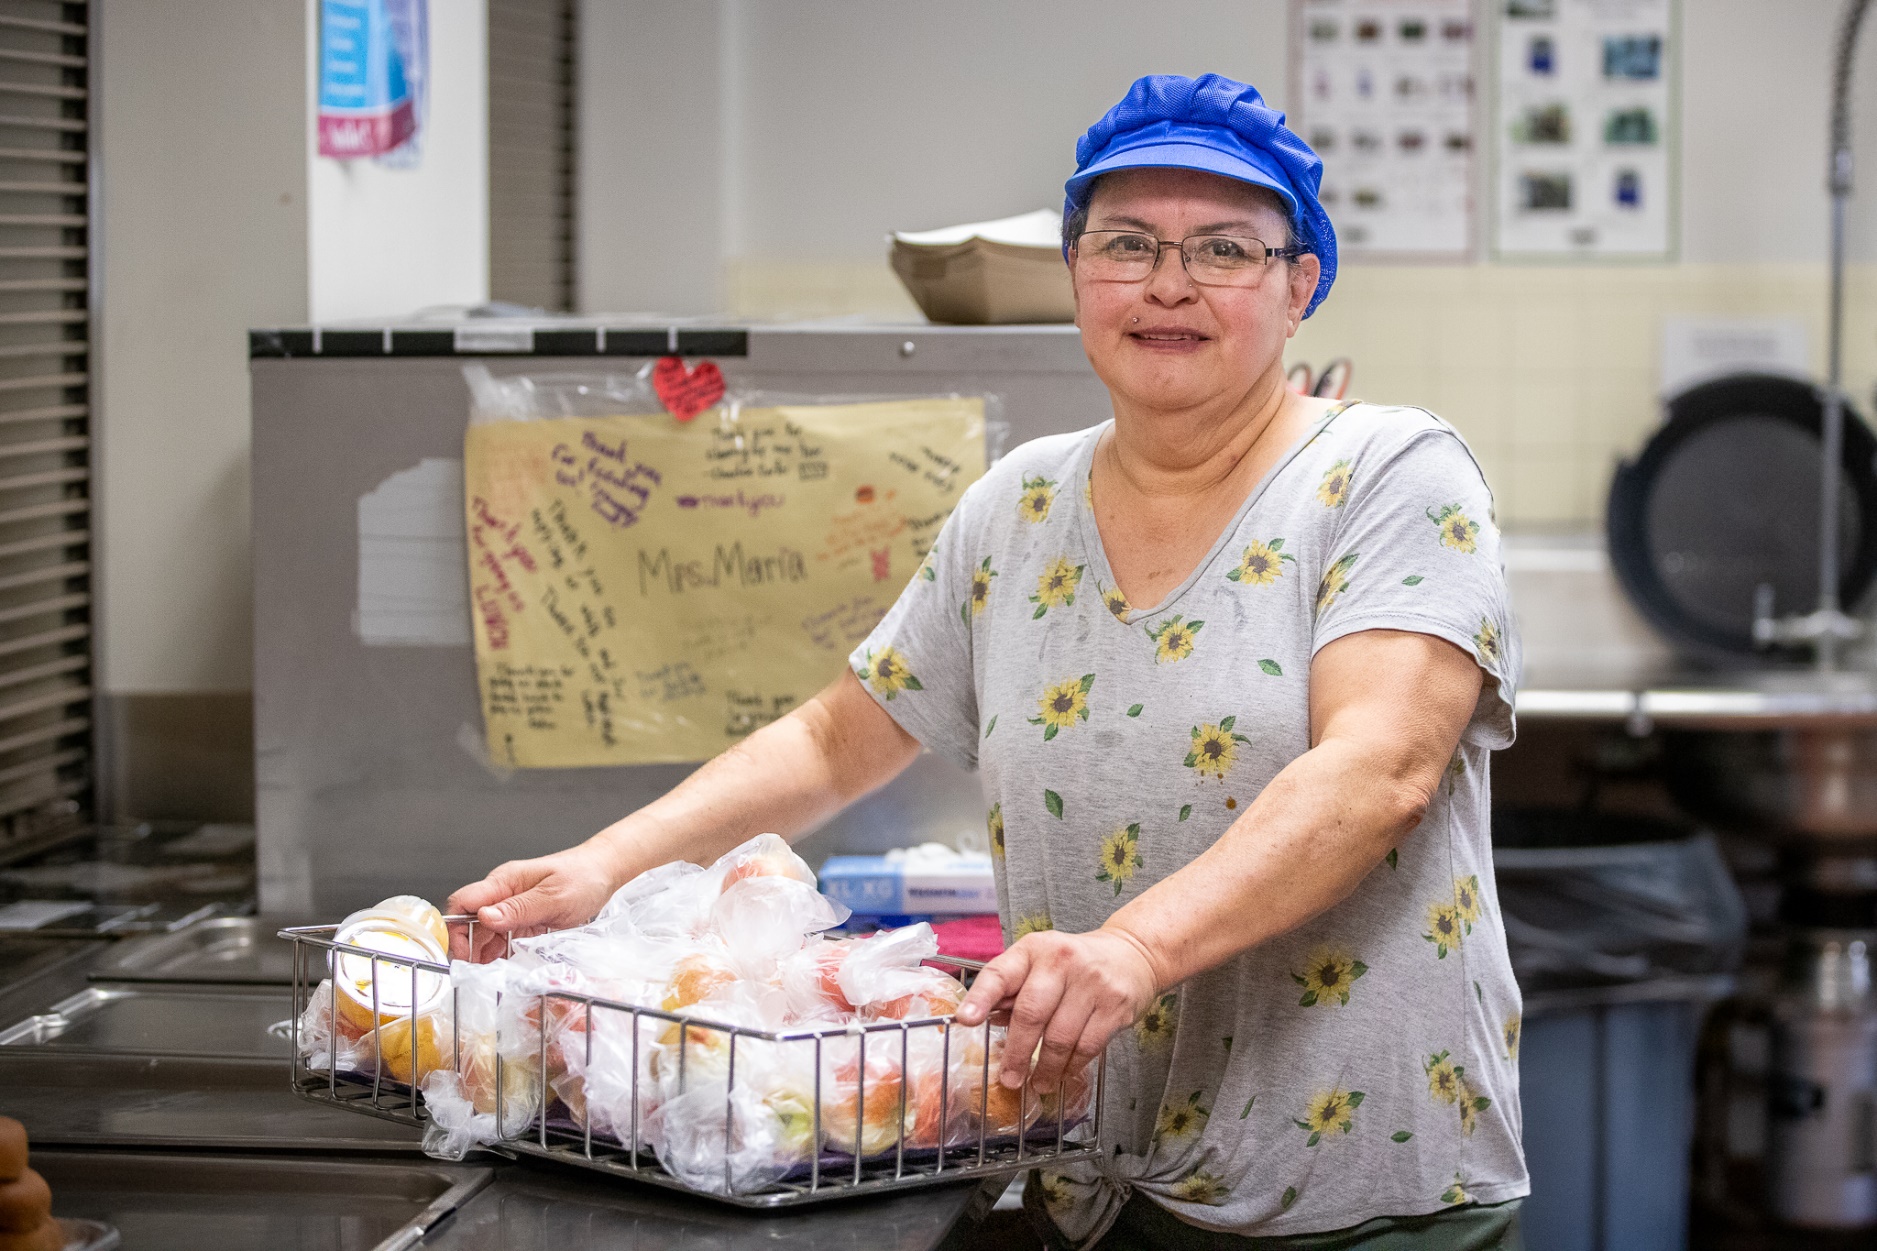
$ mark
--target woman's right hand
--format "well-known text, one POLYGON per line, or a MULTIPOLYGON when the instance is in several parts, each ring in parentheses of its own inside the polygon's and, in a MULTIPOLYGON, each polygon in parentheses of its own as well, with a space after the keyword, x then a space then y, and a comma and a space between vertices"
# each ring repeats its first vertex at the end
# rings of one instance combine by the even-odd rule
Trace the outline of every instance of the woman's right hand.
POLYGON ((528 936, 584 924, 592 919, 616 889, 612 859, 602 840, 597 839, 544 857, 502 863, 485 877, 454 892, 447 903, 448 913, 476 915, 474 950, 470 947, 468 927, 452 928, 451 957, 484 963, 505 953, 507 938, 528 936))

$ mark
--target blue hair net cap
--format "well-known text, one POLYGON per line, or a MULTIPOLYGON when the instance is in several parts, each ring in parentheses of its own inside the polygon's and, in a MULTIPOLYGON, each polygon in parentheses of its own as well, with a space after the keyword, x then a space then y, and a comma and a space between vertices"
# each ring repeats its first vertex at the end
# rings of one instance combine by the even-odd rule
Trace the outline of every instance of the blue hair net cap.
POLYGON ((1322 273, 1303 316, 1308 317, 1328 295, 1337 269, 1337 247, 1334 229, 1318 198, 1323 167, 1317 154, 1285 125, 1284 114, 1268 107, 1255 87, 1209 73, 1196 79, 1175 75, 1149 75, 1136 80, 1123 98, 1077 142, 1077 170, 1065 185, 1064 221, 1089 203, 1096 178, 1118 170, 1160 167, 1202 171, 1269 188, 1284 200, 1299 241, 1319 258, 1322 273))

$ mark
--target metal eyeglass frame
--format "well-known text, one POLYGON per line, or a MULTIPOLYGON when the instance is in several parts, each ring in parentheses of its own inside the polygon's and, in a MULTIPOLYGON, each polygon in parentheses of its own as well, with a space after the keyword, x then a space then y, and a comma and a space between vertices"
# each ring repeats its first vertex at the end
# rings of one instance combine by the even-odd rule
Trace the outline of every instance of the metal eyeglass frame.
POLYGON ((1130 279, 1117 278, 1096 280, 1122 283, 1147 281, 1155 274, 1166 247, 1176 248, 1188 278, 1197 285, 1218 286, 1231 286, 1236 284, 1204 280, 1195 273, 1185 247, 1190 241, 1223 237, 1240 243, 1253 242, 1264 248, 1265 257, 1258 272, 1273 259, 1293 260, 1299 256, 1311 254, 1312 249, 1308 244, 1298 243, 1282 248, 1273 248, 1254 236, 1240 236, 1214 232, 1187 236, 1177 241, 1161 239, 1144 231, 1132 230, 1084 230, 1075 236, 1073 243, 1078 258, 1081 238, 1091 234, 1129 235, 1152 240, 1156 246, 1153 263, 1141 277, 1130 279))

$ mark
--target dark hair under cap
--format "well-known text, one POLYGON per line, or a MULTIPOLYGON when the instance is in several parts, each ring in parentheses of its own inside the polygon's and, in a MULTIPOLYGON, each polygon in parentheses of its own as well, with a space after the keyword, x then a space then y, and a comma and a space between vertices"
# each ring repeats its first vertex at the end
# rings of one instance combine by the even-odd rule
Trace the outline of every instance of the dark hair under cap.
POLYGON ((1255 87, 1209 73, 1196 79, 1175 75, 1151 75, 1135 80, 1125 97, 1092 126, 1076 144, 1077 171, 1064 186, 1065 258, 1070 244, 1067 227, 1087 207, 1095 182, 1106 173, 1135 168, 1180 168, 1212 173, 1270 189, 1285 201, 1296 240, 1318 256, 1321 267, 1318 283, 1303 316, 1308 317, 1328 294, 1336 273, 1337 249, 1335 231, 1318 198, 1324 166, 1314 151, 1285 125, 1284 114, 1268 107, 1255 87))

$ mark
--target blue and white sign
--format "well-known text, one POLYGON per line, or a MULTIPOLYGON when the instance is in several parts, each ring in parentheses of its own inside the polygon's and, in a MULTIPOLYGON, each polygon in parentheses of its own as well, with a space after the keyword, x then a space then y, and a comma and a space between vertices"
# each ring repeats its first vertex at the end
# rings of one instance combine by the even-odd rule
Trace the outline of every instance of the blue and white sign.
POLYGON ((427 56, 426 0, 322 0, 320 30, 319 153, 323 156, 346 158, 385 155, 412 143, 419 130, 421 90, 427 56))

